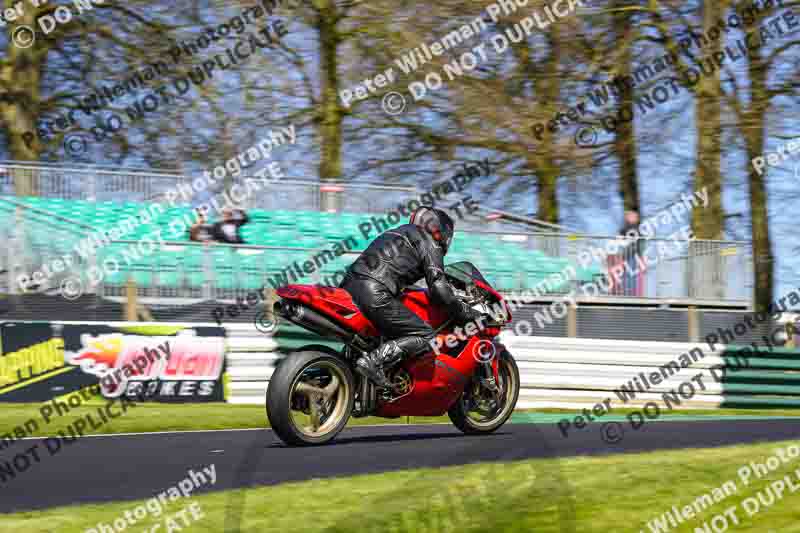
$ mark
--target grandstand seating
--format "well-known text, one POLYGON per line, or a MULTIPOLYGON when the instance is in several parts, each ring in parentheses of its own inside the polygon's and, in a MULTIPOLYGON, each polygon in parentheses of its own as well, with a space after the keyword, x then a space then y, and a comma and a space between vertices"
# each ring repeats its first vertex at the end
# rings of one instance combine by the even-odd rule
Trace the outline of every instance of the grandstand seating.
MULTIPOLYGON (((375 215, 352 213, 330 213, 311 211, 283 211, 247 210, 251 221, 242 228, 242 237, 248 245, 273 248, 238 248, 217 244, 209 248, 190 242, 187 231, 176 239, 169 230, 169 222, 178 218, 192 220, 192 208, 187 206, 165 207, 163 212, 148 224, 136 224, 133 232, 120 238, 127 240, 139 240, 160 227, 170 245, 156 250, 152 255, 135 258, 128 267, 121 259, 121 251, 130 245, 115 242, 97 250, 98 262, 109 257, 116 257, 122 270, 104 280, 106 284, 121 285, 131 276, 141 287, 200 287, 206 280, 206 268, 213 273, 214 286, 221 289, 256 289, 264 285, 268 277, 280 272, 296 261, 301 265, 323 249, 331 249, 334 243, 344 244, 344 240, 353 237, 357 244, 351 249, 356 252, 364 249, 378 231, 374 230, 368 239, 362 238, 359 224, 371 221, 375 215)), ((465 260, 472 261, 499 290, 512 291, 534 286, 552 274, 562 272, 569 262, 565 259, 554 258, 515 242, 502 241, 497 235, 457 232, 447 258, 448 263, 465 260)), ((35 197, 13 198, 37 210, 34 215, 40 220, 50 213, 49 226, 71 225, 64 219, 79 223, 73 226, 88 235, 89 231, 106 231, 119 226, 122 221, 145 212, 149 204, 128 202, 96 202, 35 197)), ((49 246, 54 255, 66 253, 80 240, 81 234, 77 231, 74 238, 54 242, 46 224, 28 227, 28 238, 38 248, 49 246)), ((579 268, 577 277, 551 289, 555 292, 566 292, 576 283, 590 281, 601 272, 599 268, 579 268)), ((320 267, 320 280, 351 264, 355 254, 346 254, 320 267)), ((311 275, 300 282, 313 282, 311 275)))

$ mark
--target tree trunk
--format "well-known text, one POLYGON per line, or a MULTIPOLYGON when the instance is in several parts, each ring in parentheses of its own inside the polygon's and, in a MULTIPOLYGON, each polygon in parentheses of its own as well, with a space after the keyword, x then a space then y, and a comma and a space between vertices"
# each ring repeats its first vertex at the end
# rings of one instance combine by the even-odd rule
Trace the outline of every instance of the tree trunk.
MULTIPOLYGON (((699 239, 722 240, 724 231, 724 215, 722 205, 721 146, 721 101, 723 94, 721 84, 721 69, 716 69, 712 75, 701 76, 695 90, 695 115, 697 140, 696 151, 696 167, 693 186, 694 190, 707 190, 709 202, 708 207, 692 209, 691 224, 694 235, 699 239)), ((698 297, 724 298, 726 272, 724 259, 719 248, 708 243, 691 243, 689 259, 692 263, 692 277, 689 296, 698 297)), ((727 10, 727 0, 703 3, 703 34, 707 35, 709 30, 717 24, 727 10)), ((721 51, 723 38, 708 42, 706 58, 721 51)))
MULTIPOLYGON (((631 120, 620 120, 615 133, 614 149, 620 164, 619 184, 624 210, 641 212, 637 170, 637 148, 634 127, 634 114, 633 89, 620 91, 619 100, 619 117, 631 117, 631 120)), ((624 9, 627 3, 620 0, 616 0, 614 4, 613 24, 621 52, 618 57, 619 72, 618 79, 622 80, 631 79, 632 51, 635 30, 631 20, 631 11, 624 9)))
MULTIPOLYGON (((36 134, 36 120, 39 114, 41 73, 48 50, 46 43, 40 41, 27 48, 22 48, 11 44, 12 31, 20 26, 12 25, 6 27, 7 40, 6 56, 0 65, 0 118, 7 135, 10 154, 12 159, 24 161, 38 161, 42 146, 36 134)), ((22 196, 38 195, 38 174, 26 171, 13 173, 16 194, 22 196)), ((36 28, 35 17, 37 10, 28 4, 17 24, 36 28)), ((5 2, 6 7, 11 7, 11 2, 5 2)))
MULTIPOLYGON (((747 164, 751 218, 755 292, 754 297, 754 308, 758 311, 766 311, 773 299, 774 279, 774 256, 770 233, 768 206, 768 199, 765 176, 756 172, 752 165, 747 164)), ((762 155, 765 147, 765 123, 769 106, 769 97, 767 83, 768 68, 766 62, 760 54, 754 54, 748 66, 749 79, 751 90, 751 103, 740 124, 744 136, 748 154, 747 161, 762 155)))
MULTIPOLYGON (((224 117, 221 118, 224 124, 221 137, 221 143, 223 147, 223 161, 227 161, 231 158, 236 158, 237 154, 237 149, 234 143, 232 128, 232 121, 224 117)), ((230 173, 226 173, 223 182, 223 190, 226 194, 230 194, 230 190, 234 183, 234 176, 230 173)))
MULTIPOLYGON (((535 165, 538 180, 537 197, 537 218, 542 221, 554 224, 559 224, 558 178, 560 174, 560 170, 555 161, 556 141, 553 134, 548 130, 545 134, 535 165)), ((559 66, 560 62, 559 24, 551 24, 548 36, 551 53, 539 86, 542 96, 541 102, 559 102, 560 84, 559 66)))
MULTIPOLYGON (((320 36, 320 61, 322 72, 321 115, 321 123, 320 134, 322 149, 319 167, 319 177, 321 182, 341 180, 342 166, 342 127, 344 112, 339 102, 338 47, 341 41, 341 36, 337 28, 338 16, 336 5, 333 0, 327 0, 319 10, 318 25, 320 36)), ((338 193, 321 193, 321 210, 338 209, 336 198, 332 195, 338 193)))
MULTIPOLYGON (((722 239, 724 231, 724 214, 722 205, 721 144, 721 102, 722 94, 720 69, 716 69, 713 75, 701 76, 696 88, 695 103, 697 131, 696 170, 694 181, 694 190, 708 189, 709 205, 703 209, 693 209, 691 221, 693 233, 699 239, 722 239)), ((708 30, 716 25, 727 9, 727 0, 719 0, 715 2, 704 2, 703 7, 703 33, 707 34, 708 30)), ((705 56, 709 57, 722 50, 723 38, 708 43, 709 51, 705 56)))

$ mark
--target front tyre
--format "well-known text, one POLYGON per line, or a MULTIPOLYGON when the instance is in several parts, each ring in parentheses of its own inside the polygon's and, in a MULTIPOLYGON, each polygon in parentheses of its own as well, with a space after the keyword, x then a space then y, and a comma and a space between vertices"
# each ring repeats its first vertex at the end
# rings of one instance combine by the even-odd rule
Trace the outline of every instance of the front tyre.
POLYGON ((344 361, 333 355, 312 351, 294 352, 278 365, 269 382, 266 398, 267 415, 274 432, 288 445, 318 445, 328 443, 345 427, 353 409, 355 388, 352 372, 344 361))
POLYGON ((475 375, 472 380, 467 386, 463 394, 449 410, 448 415, 455 426, 465 434, 487 434, 493 432, 504 424, 511 415, 517 403, 520 387, 519 371, 516 363, 511 354, 504 350, 500 354, 498 362, 498 383, 494 384, 484 382, 475 375))

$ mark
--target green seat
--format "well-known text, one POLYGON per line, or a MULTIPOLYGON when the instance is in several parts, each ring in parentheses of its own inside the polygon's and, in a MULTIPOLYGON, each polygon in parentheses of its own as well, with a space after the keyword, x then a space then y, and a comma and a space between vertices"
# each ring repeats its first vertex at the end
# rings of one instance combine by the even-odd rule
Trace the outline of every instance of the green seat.
POLYGON ((601 276, 604 272, 598 267, 590 265, 590 266, 585 268, 580 265, 575 265, 576 271, 577 279, 582 282, 592 282, 597 276, 601 276))
POLYGON ((543 282, 547 277, 542 275, 537 272, 527 271, 523 273, 524 286, 529 289, 537 286, 543 282))
POLYGON ((266 250, 263 259, 264 263, 264 267, 267 272, 278 272, 283 270, 289 265, 291 256, 286 251, 280 250, 266 250))
POLYGON ((236 278, 235 274, 231 271, 226 271, 216 270, 213 275, 215 283, 218 288, 227 289, 235 289, 240 288, 236 278))
POLYGON ((159 267, 160 268, 174 269, 181 265, 186 252, 186 248, 178 248, 174 249, 170 248, 171 249, 159 249, 156 256, 159 267))
POLYGON ((358 225, 363 221, 364 217, 363 215, 355 213, 340 213, 339 216, 340 219, 347 227, 349 229, 357 230, 358 225))
POLYGON ((129 274, 133 279, 137 286, 144 288, 152 287, 153 286, 155 271, 150 269, 134 269, 129 272, 129 274))
POLYGON ((211 250, 212 261, 211 266, 215 272, 224 272, 229 273, 234 271, 238 263, 238 259, 235 256, 231 248, 227 246, 214 246, 211 250))
POLYGON ((96 259, 98 264, 101 264, 106 259, 118 261, 121 270, 125 266, 125 260, 123 257, 123 251, 127 250, 127 245, 118 243, 112 243, 102 246, 95 250, 96 259))
POLYGON ((204 246, 194 245, 186 246, 183 256, 183 263, 185 268, 195 270, 203 267, 206 250, 204 246))
POLYGON ((248 216, 251 221, 259 220, 262 221, 269 221, 273 218, 272 211, 269 211, 261 209, 252 209, 248 211, 248 216))
POLYGON ((454 252, 456 251, 461 252, 465 252, 469 247, 467 240, 467 237, 460 233, 456 233, 453 239, 448 253, 454 252))
POLYGON ((315 235, 320 233, 320 220, 316 213, 300 212, 296 217, 296 226, 299 231, 305 234, 310 234, 315 235))
POLYGON ((239 277, 242 282, 244 287, 248 289, 259 288, 252 285, 259 284, 266 272, 265 261, 266 252, 261 252, 256 254, 239 254, 239 277))
MULTIPOLYGON (((355 241, 354 251, 363 251, 375 236, 361 238, 359 224, 372 223, 373 215, 365 213, 329 213, 313 211, 268 210, 258 209, 247 210, 251 221, 240 229, 245 242, 253 245, 290 248, 295 250, 270 249, 254 254, 223 245, 203 246, 188 245, 188 232, 176 237, 170 236, 168 230, 171 220, 193 218, 190 206, 162 206, 165 210, 147 225, 136 224, 135 229, 122 239, 136 241, 161 229, 165 239, 187 243, 183 250, 159 249, 150 257, 137 257, 138 247, 127 244, 106 245, 96 252, 100 267, 104 259, 116 259, 121 272, 108 275, 107 283, 122 284, 130 275, 143 287, 155 283, 167 287, 176 287, 185 282, 194 287, 200 287, 205 279, 204 265, 219 288, 244 288, 256 290, 288 268, 295 272, 294 262, 302 269, 304 263, 319 255, 320 250, 332 249, 333 245, 352 237, 355 241), (129 249, 130 266, 123 260, 122 249, 129 249)), ((568 260, 550 256, 530 248, 528 241, 504 240, 501 235, 457 232, 446 260, 447 264, 465 261, 473 262, 499 290, 515 290, 533 286, 563 271, 570 264, 568 260)), ((111 230, 150 207, 149 203, 118 200, 93 201, 34 197, 21 197, 20 201, 44 212, 57 214, 82 225, 67 224, 74 231, 56 231, 41 224, 30 224, 28 231, 31 240, 47 258, 67 253, 90 232, 111 230)), ((357 255, 347 254, 313 267, 314 274, 303 273, 301 283, 311 283, 318 277, 328 277, 350 265, 357 255)), ((574 264, 576 275, 553 289, 562 292, 577 283, 590 282, 604 271, 604 265, 593 265, 586 269, 574 264)), ((13 224, 13 208, 0 212, 7 222, 13 224)), ((408 222, 403 218, 397 224, 408 222)))
POLYGON ((252 224, 247 224, 241 227, 240 232, 243 241, 248 244, 257 245, 263 245, 261 238, 268 230, 266 230, 262 227, 258 227, 252 224))
POLYGON ((359 231, 358 235, 357 233, 352 234, 353 239, 347 239, 347 244, 343 241, 339 243, 346 249, 349 245, 351 251, 362 251, 366 249, 370 243, 372 239, 366 239, 362 238, 359 231))
POLYGON ((312 254, 307 250, 297 249, 299 250, 285 250, 285 256, 286 260, 283 266, 288 266, 296 262, 302 270, 303 264, 306 261, 312 259, 312 254))
POLYGON ((187 271, 185 276, 186 284, 190 287, 195 288, 201 288, 206 280, 204 271, 187 271))
POLYGON ((179 270, 179 275, 181 282, 191 287, 197 287, 201 285, 205 275, 203 267, 204 259, 202 247, 188 247, 182 258, 182 264, 179 270))
POLYGON ((240 288, 246 289, 250 291, 259 290, 267 281, 265 276, 261 273, 250 270, 240 272, 240 288))
POLYGON ((296 217, 295 212, 289 211, 272 211, 270 214, 270 219, 271 223, 278 226, 293 227, 296 225, 296 217))
POLYGON ((162 286, 166 286, 172 288, 178 288, 181 284, 181 274, 176 270, 160 270, 157 272, 158 278, 158 284, 162 286))
POLYGON ((444 260, 445 264, 449 264, 464 261, 472 261, 468 254, 461 251, 448 251, 447 255, 446 255, 444 260))
POLYGON ((184 249, 174 250, 170 249, 166 250, 162 249, 156 254, 158 281, 159 285, 165 285, 169 287, 176 287, 180 285, 181 275, 181 267, 183 263, 184 249))
POLYGON ((47 198, 32 196, 27 196, 22 198, 21 196, 20 201, 27 205, 34 207, 37 207, 43 204, 48 200, 47 198))
POLYGON ((270 246, 286 246, 290 247, 294 246, 295 241, 297 238, 297 233, 290 229, 282 228, 270 228, 263 233, 262 240, 257 245, 270 246))
POLYGON ((266 266, 266 258, 267 252, 262 252, 255 254, 246 253, 248 254, 239 253, 238 261, 239 267, 239 275, 240 285, 244 288, 250 290, 258 289, 265 282, 266 266))
POLYGON ((301 234, 294 239, 292 243, 293 247, 308 249, 309 254, 312 254, 311 249, 320 247, 325 246, 324 240, 318 236, 311 235, 305 234, 301 234))
POLYGON ((507 291, 515 291, 521 289, 521 278, 517 272, 509 271, 511 272, 495 272, 496 282, 495 288, 498 290, 507 291))
POLYGON ((128 278, 128 272, 121 269, 115 272, 111 271, 107 272, 104 272, 104 277, 103 282, 110 284, 117 285, 124 285, 128 278))
POLYGON ((130 246, 122 246, 130 252, 132 251, 136 253, 131 253, 127 256, 118 255, 117 259, 120 265, 120 270, 128 272, 139 287, 150 287, 154 285, 155 275, 158 270, 158 259, 155 253, 150 255, 138 254, 138 246, 132 245, 130 246))
POLYGON ((326 239, 331 240, 340 241, 346 238, 352 234, 352 230, 349 230, 345 222, 341 217, 334 215, 328 215, 320 218, 320 232, 326 239))

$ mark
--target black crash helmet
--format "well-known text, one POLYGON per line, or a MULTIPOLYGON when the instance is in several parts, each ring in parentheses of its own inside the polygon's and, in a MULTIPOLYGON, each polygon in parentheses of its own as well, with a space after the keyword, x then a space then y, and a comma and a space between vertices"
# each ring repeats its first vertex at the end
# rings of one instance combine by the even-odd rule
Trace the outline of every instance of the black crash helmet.
POLYGON ((413 212, 410 218, 410 223, 417 225, 433 237, 436 241, 440 243, 446 254, 452 241, 454 230, 454 222, 450 216, 442 210, 425 206, 421 206, 413 212))

